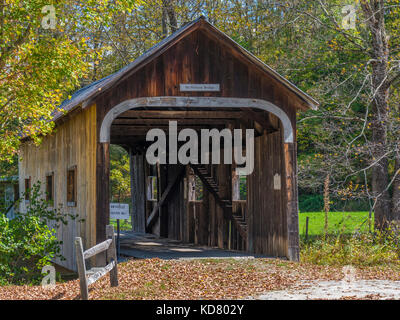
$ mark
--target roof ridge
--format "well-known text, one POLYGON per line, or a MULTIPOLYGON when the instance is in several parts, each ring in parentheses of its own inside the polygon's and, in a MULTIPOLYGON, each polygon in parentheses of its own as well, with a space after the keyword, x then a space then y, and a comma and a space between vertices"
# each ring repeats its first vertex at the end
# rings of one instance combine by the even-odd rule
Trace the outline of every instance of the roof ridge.
POLYGON ((122 68, 113 73, 86 86, 79 89, 73 93, 70 99, 65 100, 60 104, 53 120, 54 121, 62 117, 64 113, 60 109, 68 112, 78 106, 83 104, 84 107, 94 99, 100 91, 106 90, 120 81, 126 73, 133 70, 153 55, 164 48, 180 35, 192 27, 203 25, 203 24, 222 35, 227 39, 244 55, 252 62, 257 64, 269 74, 274 77, 297 95, 312 108, 315 109, 319 104, 318 102, 291 82, 277 72, 250 52, 244 48, 223 32, 210 23, 203 14, 196 19, 183 25, 173 33, 154 45, 134 60, 122 68))

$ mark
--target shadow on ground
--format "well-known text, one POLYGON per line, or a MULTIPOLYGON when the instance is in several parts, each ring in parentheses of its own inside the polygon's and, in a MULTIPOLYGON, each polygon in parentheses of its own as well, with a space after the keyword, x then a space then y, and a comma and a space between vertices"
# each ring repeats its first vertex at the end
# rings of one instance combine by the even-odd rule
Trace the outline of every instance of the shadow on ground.
POLYGON ((189 244, 183 244, 182 242, 170 239, 160 238, 154 235, 148 234, 128 232, 122 232, 120 240, 120 255, 123 256, 144 259, 158 258, 167 260, 174 259, 200 259, 215 258, 219 259, 224 258, 260 258, 265 256, 251 254, 243 252, 219 249, 205 246, 201 246, 189 244))

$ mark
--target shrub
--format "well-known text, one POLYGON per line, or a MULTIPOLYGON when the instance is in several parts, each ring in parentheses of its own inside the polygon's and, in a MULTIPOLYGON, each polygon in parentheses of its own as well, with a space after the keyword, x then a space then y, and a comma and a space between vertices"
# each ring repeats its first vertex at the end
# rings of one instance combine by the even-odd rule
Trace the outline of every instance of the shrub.
MULTIPOLYGON (((331 211, 346 211, 350 212, 357 211, 370 211, 370 206, 367 200, 363 199, 343 200, 334 196, 335 195, 330 195, 330 207, 331 211)), ((322 194, 315 193, 313 194, 303 193, 299 189, 299 208, 300 212, 313 212, 322 211, 324 207, 324 202, 322 194)))
POLYGON ((360 233, 356 232, 350 235, 346 235, 339 233, 335 236, 329 236, 325 241, 321 238, 309 242, 301 241, 301 261, 321 265, 347 265, 366 266, 392 264, 399 264, 400 250, 398 233, 390 229, 385 231, 378 230, 373 233, 360 233))
POLYGON ((76 216, 70 215, 65 215, 61 213, 61 208, 56 209, 50 208, 40 191, 40 183, 36 183, 30 192, 30 200, 25 213, 17 211, 15 219, 10 220, 4 214, 0 214, 0 284, 10 283, 14 284, 37 283, 41 278, 41 271, 42 267, 50 263, 52 259, 57 258, 64 259, 60 253, 60 247, 62 243, 55 235, 55 230, 59 227, 61 223, 66 225, 69 217, 75 220, 76 216))
POLYGON ((300 212, 311 212, 322 211, 324 205, 323 200, 323 195, 321 194, 300 194, 299 197, 299 208, 300 212))

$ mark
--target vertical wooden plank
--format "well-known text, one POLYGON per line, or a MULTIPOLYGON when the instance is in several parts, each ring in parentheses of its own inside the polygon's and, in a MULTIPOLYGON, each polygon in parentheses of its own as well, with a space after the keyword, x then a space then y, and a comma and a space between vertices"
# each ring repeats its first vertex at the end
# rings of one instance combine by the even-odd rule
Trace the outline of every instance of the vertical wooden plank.
POLYGON ((81 299, 84 300, 88 300, 88 287, 86 275, 86 271, 85 258, 84 260, 82 241, 80 237, 76 237, 75 240, 76 257, 77 263, 78 272, 79 276, 80 284, 81 299))
MULTIPOLYGON (((187 180, 185 176, 181 181, 180 186, 180 193, 179 191, 180 199, 180 240, 185 242, 186 231, 187 219, 187 180)), ((187 165, 185 171, 187 172, 187 165)))
POLYGON ((260 158, 260 190, 263 190, 260 196, 260 226, 261 224, 260 233, 260 248, 261 252, 271 255, 273 245, 272 241, 273 229, 273 217, 275 213, 273 211, 273 201, 271 184, 272 182, 271 176, 272 166, 272 148, 270 135, 267 135, 264 130, 264 134, 260 138, 260 148, 259 152, 261 153, 260 158))
POLYGON ((207 245, 208 240, 208 212, 205 211, 204 206, 204 200, 196 202, 196 213, 198 217, 198 226, 199 230, 198 231, 198 239, 199 237, 198 243, 201 245, 207 245))
POLYGON ((282 143, 283 139, 283 132, 281 129, 280 136, 280 151, 281 157, 280 155, 281 177, 281 184, 282 182, 281 188, 282 192, 281 193, 281 200, 282 222, 282 235, 283 239, 282 244, 282 256, 287 256, 288 240, 287 216, 288 215, 287 210, 287 196, 286 189, 287 191, 286 182, 285 156, 284 144, 282 143))
POLYGON ((111 287, 115 287, 118 286, 118 274, 117 263, 118 265, 116 246, 116 241, 115 237, 114 228, 112 225, 107 225, 106 228, 107 239, 112 239, 112 242, 110 246, 107 250, 107 264, 111 263, 112 261, 116 262, 114 267, 110 272, 110 281, 111 287))
MULTIPOLYGON (((224 248, 224 212, 222 208, 218 205, 216 209, 217 229, 217 243, 219 248, 224 248)), ((225 166, 224 164, 220 164, 216 166, 217 168, 217 175, 219 192, 221 199, 225 199, 226 194, 225 185, 225 169, 224 171, 225 166)))
POLYGON ((209 208, 210 204, 209 199, 209 194, 207 190, 203 187, 203 196, 201 210, 201 221, 202 221, 201 225, 201 229, 200 234, 201 232, 201 238, 203 239, 201 244, 206 245, 210 244, 209 243, 210 229, 210 215, 209 208))
POLYGON ((189 203, 188 201, 188 213, 187 228, 188 232, 187 237, 187 242, 197 244, 197 232, 195 224, 195 220, 196 204, 194 201, 190 201, 189 203))
POLYGON ((274 174, 279 174, 280 178, 280 190, 274 190, 274 199, 275 209, 276 213, 279 218, 279 222, 276 228, 278 229, 279 237, 279 241, 277 250, 278 256, 283 257, 285 254, 285 234, 284 230, 286 226, 286 218, 285 213, 282 207, 282 198, 284 189, 282 179, 284 176, 282 165, 283 151, 283 144, 282 146, 283 136, 281 128, 279 131, 275 133, 275 141, 274 139, 275 147, 275 153, 276 155, 274 161, 274 174))
MULTIPOLYGON (((96 184, 97 196, 96 219, 96 243, 103 242, 106 238, 106 226, 109 222, 109 169, 109 143, 97 143, 97 149, 96 184)), ((104 265, 106 260, 105 254, 100 254, 96 256, 96 263, 99 265, 104 265)))
MULTIPOLYGON (((176 186, 168 200, 168 238, 176 240, 181 240, 183 237, 183 231, 182 218, 185 213, 184 201, 183 196, 183 181, 179 181, 181 182, 176 186)), ((182 169, 181 165, 168 165, 168 183, 170 183, 176 178, 176 174, 182 169)))
POLYGON ((145 188, 144 165, 144 154, 135 154, 132 159, 133 165, 133 183, 132 212, 132 230, 136 232, 145 233, 145 188))
POLYGON ((262 204, 263 199, 265 190, 262 190, 263 185, 263 175, 262 156, 263 152, 262 147, 262 136, 257 138, 256 147, 255 157, 257 164, 257 173, 256 171, 257 179, 257 189, 255 205, 256 209, 255 210, 255 214, 254 218, 256 223, 255 227, 256 231, 256 244, 255 242, 256 253, 262 253, 262 219, 265 209, 262 204))
POLYGON ((130 185, 131 205, 131 227, 133 231, 135 229, 134 225, 138 222, 136 221, 136 217, 134 217, 134 203, 135 203, 134 184, 135 179, 134 178, 134 161, 133 148, 131 147, 129 147, 129 161, 130 181, 130 185))
MULTIPOLYGON (((217 228, 216 227, 216 202, 213 195, 209 193, 209 202, 210 222, 210 240, 209 245, 213 247, 217 245, 217 241, 216 232, 217 228)), ((213 168, 213 165, 209 165, 208 168, 209 172, 212 172, 213 168)))
POLYGON ((296 165, 296 147, 295 143, 285 143, 284 146, 285 162, 286 184, 287 203, 286 207, 287 219, 287 232, 288 240, 287 257, 292 261, 299 261, 299 245, 298 222, 298 207, 297 198, 296 165))
MULTIPOLYGON (((254 218, 253 220, 254 212, 254 182, 257 170, 257 165, 256 160, 254 164, 254 169, 253 173, 250 174, 247 179, 247 196, 246 200, 247 214, 248 234, 247 239, 247 251, 252 252, 254 252, 254 218)), ((256 152, 256 140, 255 138, 255 143, 254 152, 256 152)))
POLYGON ((191 59, 191 63, 190 61, 191 67, 191 83, 201 83, 202 79, 201 75, 202 69, 201 62, 201 52, 202 48, 199 41, 201 36, 199 31, 198 31, 191 33, 192 52, 190 55, 191 59))
MULTIPOLYGON (((143 160, 144 170, 144 186, 146 191, 145 194, 144 199, 145 197, 145 206, 144 204, 145 210, 145 219, 147 220, 153 208, 153 203, 152 201, 148 201, 148 196, 150 196, 149 191, 150 190, 149 187, 151 188, 152 187, 148 185, 149 179, 147 178, 153 174, 151 174, 152 168, 151 166, 147 161, 143 160)), ((147 226, 146 224, 146 228, 147 230, 147 226)))
MULTIPOLYGON (((160 221, 160 236, 163 237, 167 237, 168 235, 168 209, 167 205, 163 205, 160 209, 159 219, 160 221)), ((160 165, 159 176, 159 195, 161 196, 164 192, 167 187, 167 166, 165 165, 160 165)))

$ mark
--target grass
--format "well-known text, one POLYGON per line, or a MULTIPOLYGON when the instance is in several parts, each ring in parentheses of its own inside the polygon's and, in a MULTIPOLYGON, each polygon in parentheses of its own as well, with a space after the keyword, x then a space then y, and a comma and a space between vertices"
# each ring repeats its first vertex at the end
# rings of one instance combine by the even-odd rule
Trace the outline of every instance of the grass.
MULTIPOLYGON (((343 266, 348 264, 359 266, 400 265, 400 241, 397 233, 389 232, 383 233, 373 229, 373 215, 371 218, 371 232, 369 232, 369 212, 365 211, 357 212, 330 212, 328 215, 328 234, 326 238, 324 235, 324 228, 325 216, 324 212, 304 212, 299 214, 300 247, 301 261, 315 265, 343 266), (307 240, 305 237, 307 216, 309 218, 308 235, 307 240)), ((219 264, 220 260, 211 258, 202 260, 198 263, 207 265, 212 264, 219 264)), ((228 271, 232 271, 237 262, 228 260, 224 262, 229 262, 228 271)), ((165 264, 160 268, 165 272, 170 272, 171 265, 165 264)), ((247 272, 252 272, 252 266, 241 266, 247 272)), ((154 284, 150 282, 143 285, 149 290, 154 284)), ((130 229, 130 222, 125 221, 126 229, 130 229)), ((285 266, 285 262, 280 261, 277 266, 285 266)))
MULTIPOLYGON (((363 232, 368 232, 368 218, 369 212, 364 211, 362 212, 329 212, 329 228, 328 233, 333 234, 340 232, 344 234, 350 234, 359 229, 363 232)), ((306 217, 309 217, 309 236, 315 236, 322 235, 324 231, 324 212, 304 212, 299 214, 299 221, 300 235, 304 237, 306 228, 306 217)), ((127 220, 120 220, 120 227, 121 231, 127 230, 131 231, 131 219, 127 220)), ((117 222, 115 219, 111 219, 111 223, 117 230, 117 222)), ((373 222, 373 215, 372 220, 373 222)))
POLYGON ((398 233, 395 229, 390 228, 384 232, 373 229, 373 215, 371 218, 371 232, 369 232, 369 212, 330 212, 328 216, 328 234, 326 238, 324 236, 324 212, 306 212, 299 214, 300 247, 301 261, 317 265, 351 265, 360 266, 399 265, 400 249, 400 245, 398 233), (307 240, 305 237, 306 223, 306 217, 309 217, 309 236, 307 240))
MULTIPOLYGON (((132 228, 131 222, 131 218, 127 219, 129 220, 120 220, 120 230, 123 231, 130 231, 132 228)), ((116 232, 117 228, 117 220, 115 219, 110 219, 111 224, 114 226, 114 229, 116 232)))
MULTIPOLYGON (((368 222, 369 212, 363 211, 365 212, 329 212, 328 217, 328 234, 335 234, 339 232, 343 234, 350 234, 356 231, 367 232, 369 231, 369 226, 368 222)), ((306 228, 306 218, 309 217, 309 223, 308 232, 309 236, 318 236, 324 234, 324 212, 304 212, 299 214, 299 231, 301 236, 305 236, 306 228)), ((372 222, 374 218, 372 214, 372 222)))
MULTIPOLYGON (((368 217, 369 213, 366 211, 361 212, 329 212, 329 233, 335 233, 343 229, 343 233, 347 234, 352 233, 361 227, 361 231, 365 232, 368 231, 368 217)), ((311 236, 322 235, 324 230, 324 212, 303 212, 299 214, 299 221, 300 235, 305 235, 306 216, 309 216, 309 235, 311 236)), ((126 220, 120 220, 120 227, 121 231, 127 230, 131 230, 131 219, 126 220)), ((116 231, 117 226, 117 222, 114 218, 110 220, 116 231)), ((372 220, 373 222, 373 215, 372 220)))

